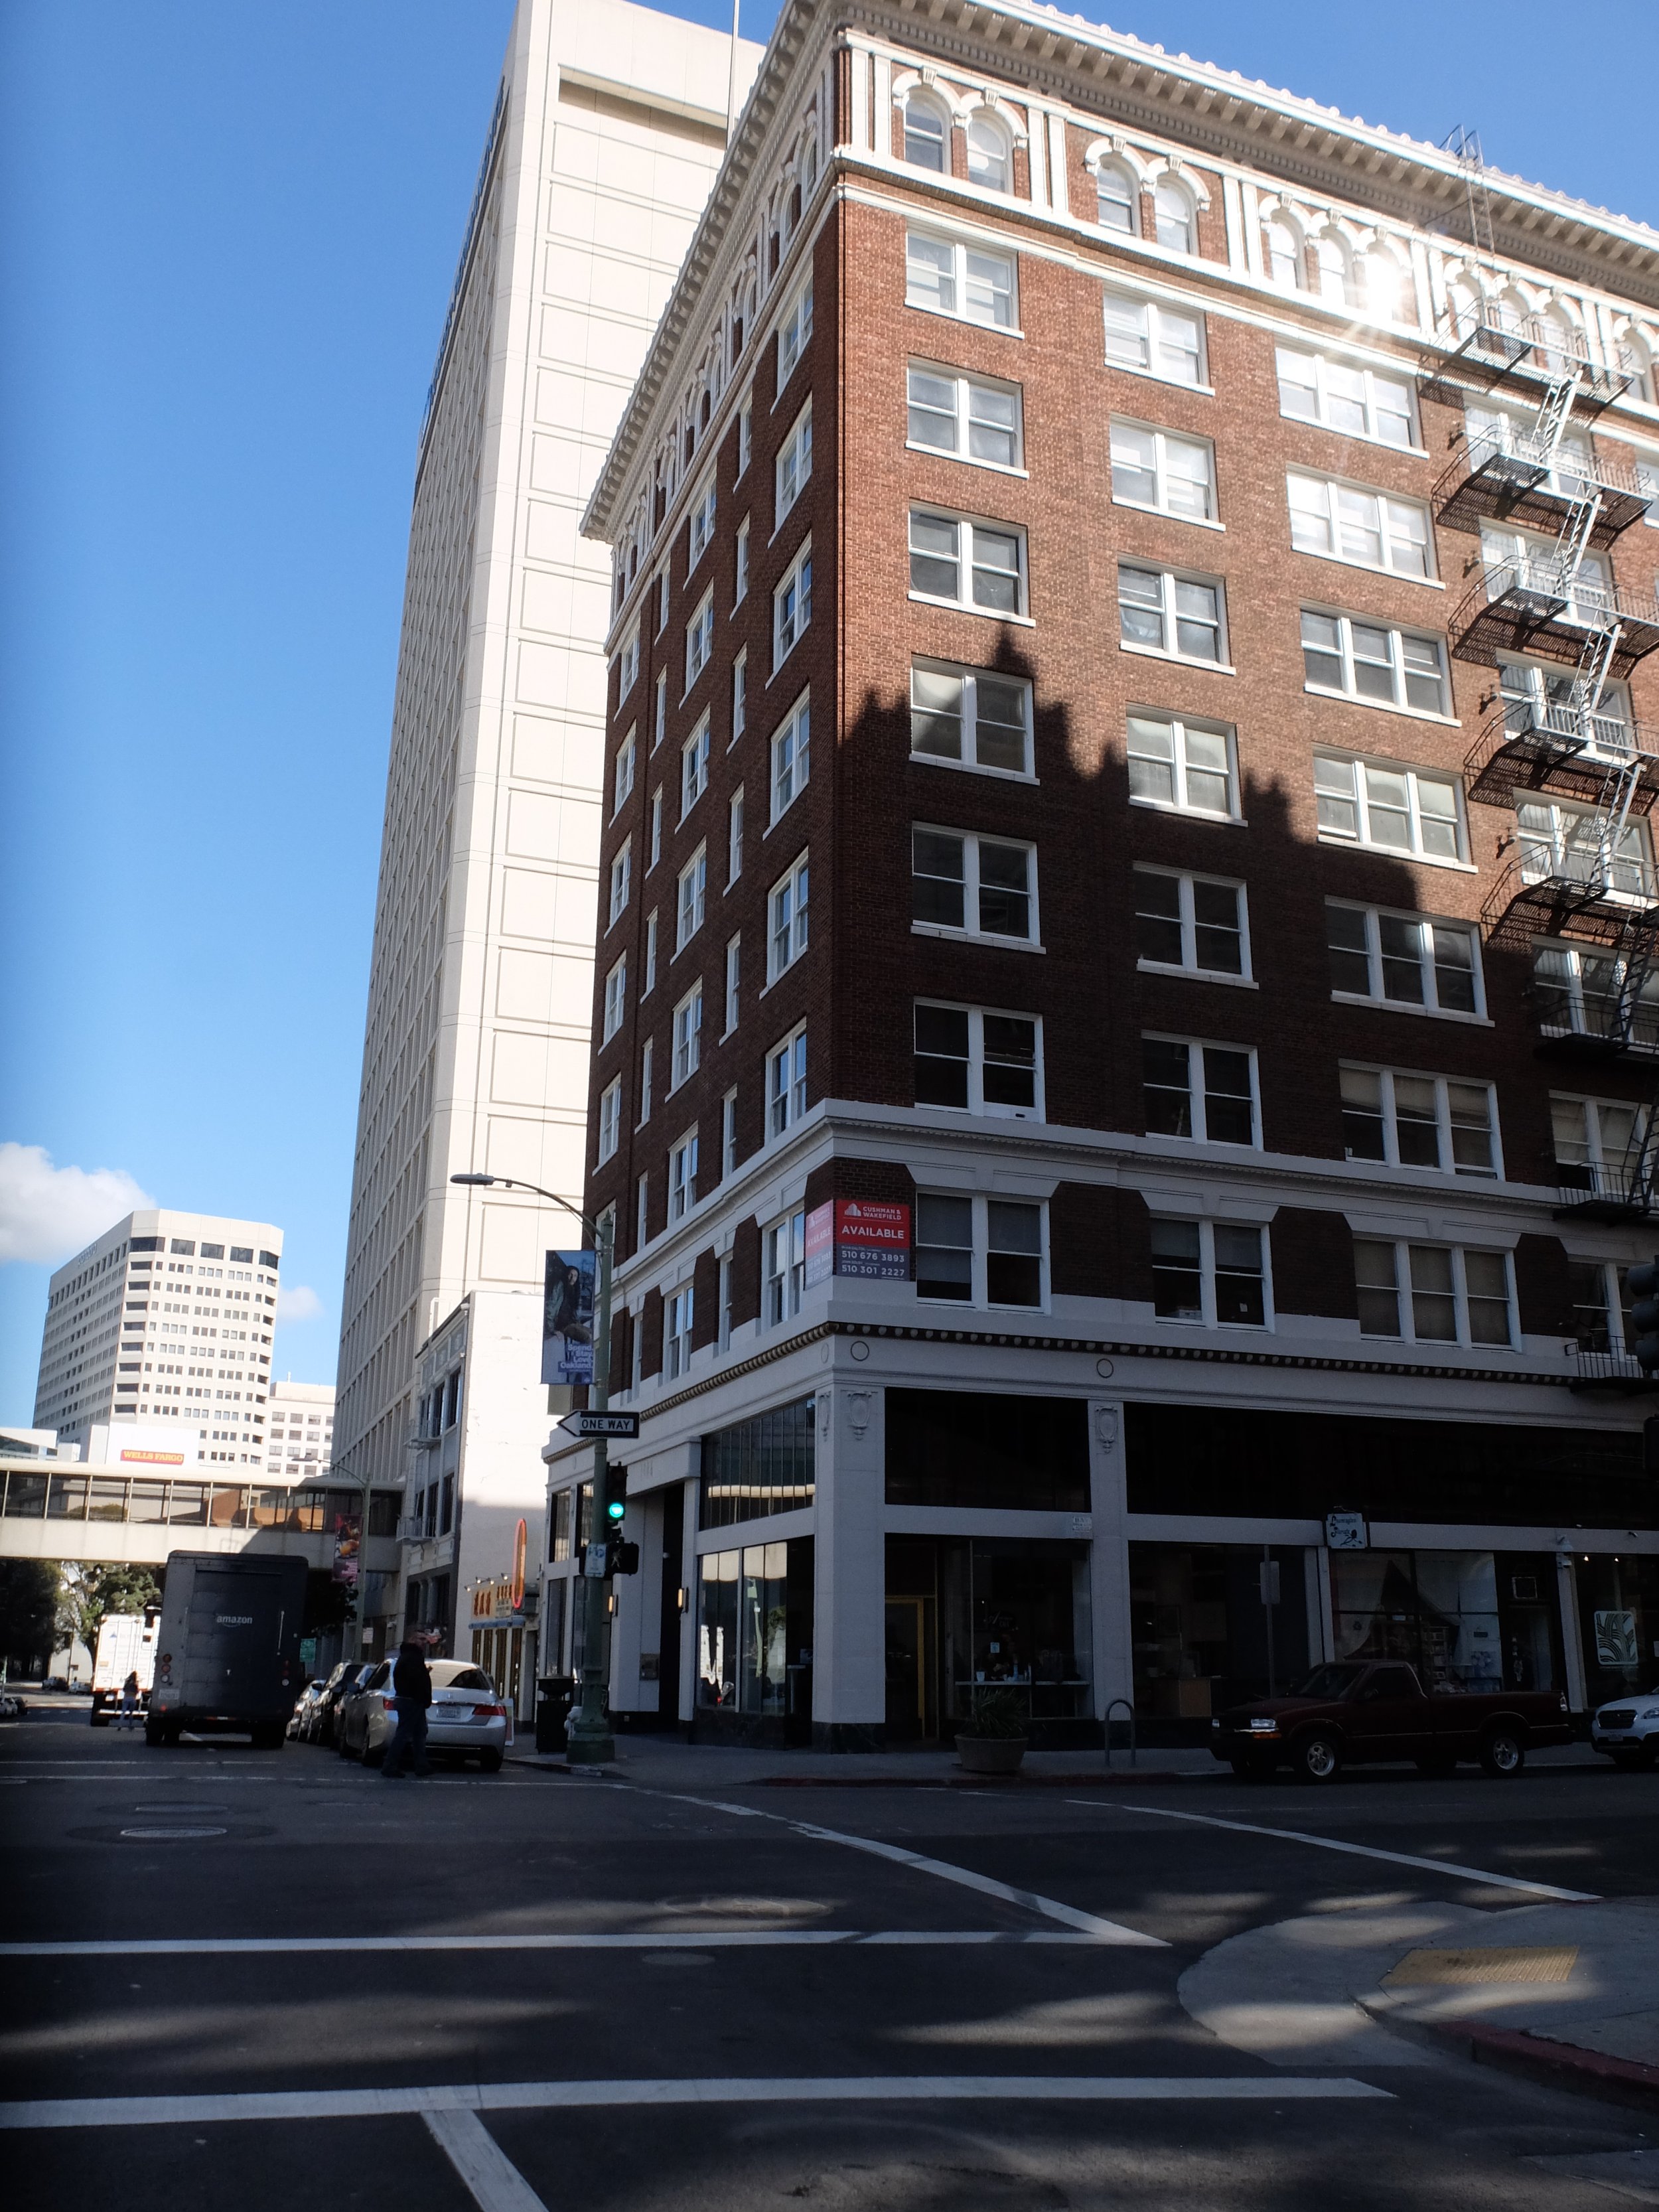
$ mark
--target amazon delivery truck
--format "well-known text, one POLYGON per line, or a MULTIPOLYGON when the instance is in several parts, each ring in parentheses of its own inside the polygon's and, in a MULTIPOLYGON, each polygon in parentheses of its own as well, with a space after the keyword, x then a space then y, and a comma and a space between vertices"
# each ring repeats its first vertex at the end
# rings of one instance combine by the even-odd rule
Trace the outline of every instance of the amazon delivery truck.
POLYGON ((288 1721, 302 1686, 300 1645, 307 1595, 307 1566, 303 1558, 174 1552, 167 1559, 154 1679, 146 1721, 146 1741, 153 1746, 176 1743, 182 1731, 249 1733, 256 1747, 282 1748, 288 1721))

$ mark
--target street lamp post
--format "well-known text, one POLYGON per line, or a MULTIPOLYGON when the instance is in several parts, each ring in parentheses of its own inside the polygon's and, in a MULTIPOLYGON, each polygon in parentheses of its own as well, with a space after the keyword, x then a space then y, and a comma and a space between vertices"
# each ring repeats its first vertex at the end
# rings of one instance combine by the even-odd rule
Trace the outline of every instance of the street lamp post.
MULTIPOLYGON (((610 1651, 610 1577, 580 1577, 582 1642, 580 1703, 567 1729, 567 1755, 572 1765, 600 1765, 615 1759, 615 1746, 605 1713, 610 1651)), ((530 1192, 568 1212, 594 1235, 597 1262, 593 1380, 590 1387, 592 1410, 604 1411, 608 1404, 613 1232, 612 1218, 608 1212, 596 1221, 574 1201, 520 1180, 477 1173, 452 1174, 451 1182, 469 1187, 498 1187, 530 1192)), ((605 1510, 608 1494, 608 1448, 605 1437, 593 1439, 594 1524, 590 1529, 590 1544, 603 1534, 597 1522, 605 1510)))

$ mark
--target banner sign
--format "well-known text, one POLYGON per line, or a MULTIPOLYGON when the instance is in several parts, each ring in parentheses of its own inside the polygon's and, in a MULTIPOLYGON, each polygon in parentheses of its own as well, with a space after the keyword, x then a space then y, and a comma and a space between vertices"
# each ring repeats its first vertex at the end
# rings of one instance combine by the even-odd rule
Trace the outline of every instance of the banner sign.
POLYGON ((546 1259, 542 1381, 549 1384, 591 1384, 593 1377, 593 1339, 595 1305, 595 1253, 591 1250, 549 1251, 546 1259))
POLYGON ((340 1513, 334 1516, 333 1528, 334 1537, 333 1580, 355 1589, 359 1577, 361 1540, 361 1515, 340 1513))
POLYGON ((805 1283, 809 1288, 831 1276, 908 1281, 910 1272, 910 1208, 905 1204, 839 1199, 815 1208, 805 1224, 805 1283))

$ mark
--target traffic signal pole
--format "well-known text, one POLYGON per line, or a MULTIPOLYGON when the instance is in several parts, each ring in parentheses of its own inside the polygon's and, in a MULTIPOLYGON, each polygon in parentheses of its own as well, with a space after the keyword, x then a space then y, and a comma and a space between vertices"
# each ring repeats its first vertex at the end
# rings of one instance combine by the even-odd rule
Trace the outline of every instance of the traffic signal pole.
MULTIPOLYGON (((605 1710, 611 1649, 610 1577, 586 1571, 594 1557, 608 1566, 611 1556, 610 1498, 607 1439, 595 1437, 592 1479, 593 1508, 583 1573, 580 1578, 582 1640, 580 1702, 567 1727, 567 1756, 571 1765, 602 1765, 615 1759, 615 1744, 605 1710)), ((597 1282, 593 1379, 589 1400, 595 1411, 605 1411, 608 1406, 612 1256, 612 1218, 607 1212, 596 1225, 597 1282)))

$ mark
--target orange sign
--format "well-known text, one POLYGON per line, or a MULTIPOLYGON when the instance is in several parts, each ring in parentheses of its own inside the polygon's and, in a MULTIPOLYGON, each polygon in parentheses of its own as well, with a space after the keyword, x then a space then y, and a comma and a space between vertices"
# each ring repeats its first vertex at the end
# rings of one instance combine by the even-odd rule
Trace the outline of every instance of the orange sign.
POLYGON ((118 1455, 121 1462, 135 1462, 181 1467, 185 1462, 184 1453, 131 1449, 123 1449, 118 1455))
POLYGON ((520 1608, 523 1601, 527 1553, 527 1529, 526 1521, 521 1517, 518 1522, 515 1534, 511 1581, 511 1599, 514 1609, 520 1608))

